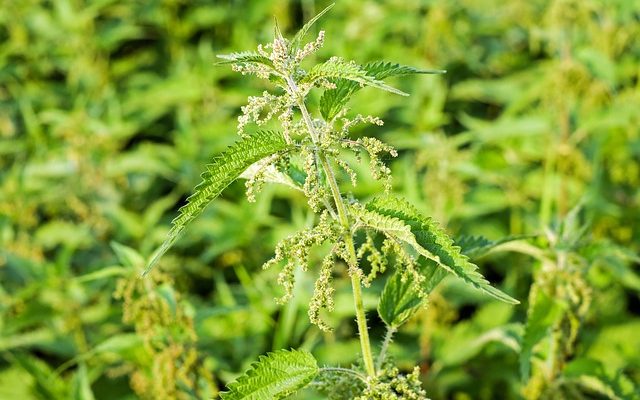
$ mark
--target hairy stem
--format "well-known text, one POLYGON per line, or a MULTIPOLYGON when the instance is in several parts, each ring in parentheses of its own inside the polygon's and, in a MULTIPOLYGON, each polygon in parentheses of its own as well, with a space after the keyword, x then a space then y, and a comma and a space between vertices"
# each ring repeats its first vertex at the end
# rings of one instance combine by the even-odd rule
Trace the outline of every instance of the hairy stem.
MULTIPOLYGON (((366 318, 362 296, 361 279, 360 275, 356 272, 357 264, 357 258, 353 241, 350 230, 350 224, 346 208, 333 171, 325 154, 321 152, 318 155, 320 162, 328 181, 338 214, 339 221, 345 230, 343 238, 350 260, 347 261, 349 265, 353 296, 360 342, 365 369, 368 375, 372 377, 376 375, 366 318)), ((318 144, 319 136, 313 124, 313 122, 304 102, 304 99, 299 96, 297 98, 297 104, 301 111, 304 121, 307 126, 311 137, 314 143, 318 144)), ((287 80, 292 92, 296 95, 298 90, 293 79, 289 78, 287 80)))
POLYGON ((369 376, 375 376, 375 370, 371 348, 365 312, 362 297, 361 278, 357 271, 357 258, 353 241, 350 231, 350 227, 345 205, 340 192, 332 169, 325 155, 320 154, 320 159, 332 192, 337 209, 340 222, 346 231, 343 237, 350 258, 349 262, 351 282, 359 334, 365 368, 369 376))
POLYGON ((381 347, 381 349, 377 359, 376 365, 376 369, 380 370, 385 359, 388 348, 397 329, 389 326, 387 329, 385 337, 381 347))

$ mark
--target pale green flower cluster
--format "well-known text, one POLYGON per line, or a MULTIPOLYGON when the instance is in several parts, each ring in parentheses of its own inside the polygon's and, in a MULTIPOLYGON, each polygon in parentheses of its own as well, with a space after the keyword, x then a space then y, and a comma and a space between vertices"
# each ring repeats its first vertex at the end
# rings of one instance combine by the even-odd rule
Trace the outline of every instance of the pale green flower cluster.
POLYGON ((336 242, 341 232, 340 228, 330 216, 328 212, 324 212, 320 215, 319 222, 312 228, 303 230, 282 241, 277 245, 274 257, 264 264, 262 268, 266 269, 285 260, 285 264, 278 277, 278 283, 283 286, 285 293, 279 302, 285 302, 291 298, 293 293, 295 270, 296 266, 300 266, 304 270, 308 269, 310 251, 313 246, 317 246, 327 241, 336 242))
POLYGON ((320 216, 315 227, 297 233, 278 244, 274 257, 265 264, 265 268, 278 264, 284 264, 277 281, 285 290, 280 302, 286 301, 292 297, 296 267, 307 270, 311 248, 326 242, 333 243, 332 249, 323 259, 308 312, 310 321, 326 331, 331 329, 320 317, 321 310, 332 311, 334 290, 330 283, 337 259, 345 260, 350 275, 357 275, 366 286, 387 269, 388 256, 394 252, 398 254, 394 258, 397 265, 406 266, 411 276, 419 280, 410 256, 406 255, 399 244, 386 239, 381 249, 377 248, 372 236, 368 232, 364 242, 354 255, 350 255, 342 240, 345 228, 341 226, 338 208, 329 185, 327 167, 343 172, 354 187, 358 184, 356 169, 344 155, 345 150, 355 152, 357 164, 362 162, 362 153, 367 153, 369 169, 373 178, 382 181, 385 191, 391 190, 391 171, 383 159, 397 156, 396 149, 373 137, 351 138, 351 131, 356 125, 367 124, 382 126, 384 121, 375 116, 358 114, 347 118, 347 108, 343 106, 328 120, 320 116, 311 116, 304 103, 310 91, 315 88, 331 91, 344 75, 356 80, 359 87, 371 81, 357 64, 334 57, 309 69, 302 68, 301 63, 322 47, 326 36, 322 30, 312 42, 301 45, 298 38, 290 41, 282 37, 277 30, 273 43, 258 46, 257 52, 237 53, 226 58, 233 62, 234 70, 246 74, 251 74, 272 81, 281 91, 264 91, 261 96, 250 96, 238 119, 237 132, 244 137, 250 136, 250 125, 263 127, 276 118, 287 143, 297 146, 297 154, 275 155, 259 161, 250 168, 251 173, 245 174, 248 200, 254 201, 266 181, 286 182, 304 193, 311 209, 320 216), (300 170, 304 179, 295 182, 289 178, 287 172, 292 168, 300 170), (366 274, 357 263, 365 256, 371 268, 366 274), (281 178, 273 178, 280 173, 281 178))
POLYGON ((357 254, 358 260, 362 260, 364 256, 368 253, 367 260, 370 265, 370 272, 362 281, 365 286, 369 286, 376 277, 386 271, 388 262, 386 255, 381 252, 374 243, 373 236, 367 233, 365 242, 359 247, 357 254))
POLYGON ((390 367, 382 370, 380 375, 374 378, 368 378, 367 387, 361 395, 357 397, 353 400, 428 400, 426 396, 426 392, 422 389, 419 377, 420 373, 419 367, 415 366, 411 374, 405 375, 401 374, 398 368, 394 367, 390 367))

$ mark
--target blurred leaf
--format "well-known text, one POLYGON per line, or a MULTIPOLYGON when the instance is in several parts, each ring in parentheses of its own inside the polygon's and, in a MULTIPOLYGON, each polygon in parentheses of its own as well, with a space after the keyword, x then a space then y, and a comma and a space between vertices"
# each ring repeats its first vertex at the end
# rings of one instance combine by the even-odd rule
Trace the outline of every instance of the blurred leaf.
POLYGON ((68 390, 64 381, 54 373, 45 362, 30 355, 16 353, 13 357, 17 364, 30 374, 34 378, 35 384, 34 390, 41 399, 60 400, 68 399, 68 390))
POLYGON ((546 295, 543 290, 538 290, 532 303, 529 307, 524 333, 521 341, 520 368, 520 372, 523 380, 529 379, 530 367, 532 360, 534 347, 543 339, 549 336, 551 329, 561 316, 564 311, 564 306, 555 299, 546 295))
POLYGON ((134 249, 118 243, 112 240, 111 245, 112 249, 113 249, 122 265, 128 267, 137 269, 142 268, 145 264, 145 259, 134 249))
POLYGON ((511 242, 536 237, 533 235, 517 235, 515 236, 510 236, 497 240, 493 240, 493 241, 481 236, 461 236, 456 240, 456 244, 460 247, 462 252, 470 258, 472 259, 481 257, 487 254, 503 244, 511 242))
POLYGON ((94 396, 89 379, 87 369, 87 368, 84 362, 79 363, 77 371, 75 375, 74 385, 73 392, 73 400, 95 400, 94 396))

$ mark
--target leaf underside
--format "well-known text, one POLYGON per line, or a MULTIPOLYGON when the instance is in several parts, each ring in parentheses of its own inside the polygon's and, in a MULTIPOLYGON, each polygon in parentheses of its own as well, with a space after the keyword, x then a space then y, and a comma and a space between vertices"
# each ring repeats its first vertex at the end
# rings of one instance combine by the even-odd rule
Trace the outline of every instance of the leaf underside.
POLYGON ((252 51, 246 51, 242 52, 238 52, 224 55, 217 55, 222 61, 217 62, 216 65, 239 64, 261 64, 266 66, 272 68, 274 67, 273 62, 267 57, 256 52, 252 51))
POLYGON ((319 373, 319 368, 315 359, 307 350, 279 350, 260 357, 243 375, 228 385, 229 391, 221 393, 221 400, 275 400, 284 398, 305 386, 319 373))
POLYGON ((432 219, 422 215, 410 204, 406 200, 393 196, 382 196, 374 199, 365 206, 367 210, 387 219, 382 225, 393 225, 391 233, 412 246, 423 256, 434 261, 440 266, 469 284, 497 299, 512 304, 518 304, 518 301, 494 287, 479 273, 476 265, 469 261, 468 257, 461 253, 460 247, 456 246, 453 241, 432 219), (407 230, 399 228, 403 222, 407 230), (406 235, 408 230, 411 236, 406 235))
MULTIPOLYGON (((323 117, 327 120, 331 119, 343 108, 354 93, 361 89, 362 86, 357 82, 344 79, 334 79, 337 88, 325 91, 320 100, 320 110, 323 117)), ((363 65, 362 69, 367 75, 376 80, 379 81, 389 77, 413 74, 438 74, 446 72, 442 70, 425 70, 383 61, 377 61, 363 65)))
POLYGON ((424 300, 420 297, 414 287, 413 283, 407 276, 403 281, 403 276, 400 272, 396 272, 389 277, 382 292, 378 305, 378 313, 383 321, 390 327, 396 328, 402 324, 411 317, 416 310, 422 305, 424 300))
POLYGON ((291 148, 287 143, 283 135, 276 131, 262 131, 237 142, 216 158, 206 167, 206 171, 201 175, 202 181, 195 187, 194 192, 187 200, 187 204, 181 207, 178 215, 172 222, 172 227, 163 243, 154 254, 144 273, 148 272, 175 242, 188 224, 201 214, 208 204, 214 199, 230 184, 234 181, 249 167, 254 163, 273 154, 285 152, 291 148))

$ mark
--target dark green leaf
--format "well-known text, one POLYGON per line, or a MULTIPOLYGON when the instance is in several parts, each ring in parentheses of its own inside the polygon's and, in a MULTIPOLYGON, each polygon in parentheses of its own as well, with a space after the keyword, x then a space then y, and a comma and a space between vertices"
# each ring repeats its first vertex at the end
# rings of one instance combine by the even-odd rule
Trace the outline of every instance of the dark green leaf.
POLYGON ((456 240, 456 244, 460 247, 462 252, 470 258, 482 257, 500 245, 511 242, 536 237, 533 235, 517 235, 513 236, 509 236, 498 240, 490 240, 481 236, 462 236, 456 240))
MULTIPOLYGON (((382 292, 378 305, 378 312, 381 318, 389 327, 396 328, 405 322, 426 303, 428 297, 419 295, 419 288, 411 281, 409 276, 403 276, 402 271, 397 271, 389 277, 382 292)), ((419 267, 421 272, 426 278, 422 285, 422 289, 427 296, 446 275, 446 271, 438 266, 435 262, 421 258, 419 267)))

